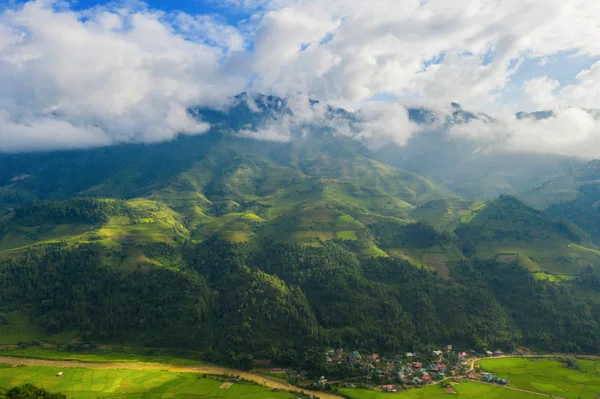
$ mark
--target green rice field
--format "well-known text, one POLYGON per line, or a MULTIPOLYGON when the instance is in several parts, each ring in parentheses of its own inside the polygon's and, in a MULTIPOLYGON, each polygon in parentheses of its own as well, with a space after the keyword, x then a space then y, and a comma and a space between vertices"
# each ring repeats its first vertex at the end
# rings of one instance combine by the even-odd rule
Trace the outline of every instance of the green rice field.
POLYGON ((439 385, 432 385, 427 387, 411 389, 400 393, 386 393, 363 389, 349 389, 341 388, 340 392, 352 399, 436 399, 440 398, 475 399, 530 399, 539 398, 540 396, 530 393, 522 392, 511 390, 498 386, 483 384, 475 382, 469 382, 454 385, 455 394, 451 394, 447 392, 439 385))
POLYGON ((8 388, 19 385, 29 383, 54 392, 61 392, 69 398, 81 399, 108 398, 186 398, 193 399, 234 398, 257 399, 285 399, 296 398, 293 394, 282 392, 274 392, 267 388, 255 384, 243 382, 236 382, 229 386, 225 384, 225 380, 210 376, 205 378, 197 374, 161 371, 111 369, 60 368, 50 367, 6 367, 0 367, 0 386, 8 388), (63 372, 63 376, 57 376, 58 372, 63 372))
POLYGON ((503 358, 501 359, 488 359, 480 361, 481 366, 486 370, 499 376, 510 380, 510 386, 551 395, 567 398, 595 399, 600 392, 600 365, 598 361, 586 360, 578 360, 577 365, 580 369, 568 368, 558 361, 547 359, 519 358, 503 358))

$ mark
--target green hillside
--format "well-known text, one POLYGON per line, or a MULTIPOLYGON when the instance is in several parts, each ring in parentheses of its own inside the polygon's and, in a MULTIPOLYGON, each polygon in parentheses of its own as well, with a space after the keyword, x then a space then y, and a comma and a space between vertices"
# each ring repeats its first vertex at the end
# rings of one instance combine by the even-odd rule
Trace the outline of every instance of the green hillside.
POLYGON ((582 267, 600 264, 600 252, 587 247, 590 243, 589 236, 573 224, 553 218, 537 210, 530 208, 516 198, 502 195, 499 199, 487 202, 461 217, 455 224, 454 232, 458 236, 461 248, 466 255, 487 258, 494 258, 504 262, 519 264, 535 274, 535 278, 555 280, 573 279, 580 271, 582 267))
POLYGON ((124 145, 84 151, 0 155, 0 326, 0 344, 16 344, 20 330, 27 339, 73 345, 115 344, 195 350, 204 360, 248 367, 255 358, 324 375, 327 370, 322 348, 326 346, 394 354, 448 343, 481 350, 492 346, 509 349, 523 344, 541 350, 588 352, 600 351, 600 277, 596 236, 589 228, 576 226, 507 196, 476 202, 464 199, 422 177, 374 160, 371 150, 356 139, 313 127, 310 137, 301 135, 286 143, 260 141, 239 137, 234 126, 260 126, 261 120, 254 112, 223 116, 216 111, 213 131, 201 136, 182 136, 170 142, 147 145, 124 145))
POLYGON ((519 198, 532 206, 545 211, 552 216, 571 221, 591 235, 597 241, 600 237, 600 213, 598 209, 600 198, 600 162, 592 161, 584 165, 550 179, 532 189, 519 194, 519 198))

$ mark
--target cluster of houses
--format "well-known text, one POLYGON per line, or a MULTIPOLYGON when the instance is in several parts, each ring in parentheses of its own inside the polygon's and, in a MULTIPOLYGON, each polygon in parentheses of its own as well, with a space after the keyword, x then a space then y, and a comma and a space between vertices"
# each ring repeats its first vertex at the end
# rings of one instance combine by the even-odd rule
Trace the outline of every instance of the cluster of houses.
POLYGON ((500 378, 490 373, 485 373, 485 372, 481 374, 481 381, 506 385, 509 383, 509 380, 500 378))
MULTIPOLYGON (((468 359, 471 357, 500 356, 504 354, 500 349, 494 352, 488 351, 484 353, 453 351, 452 345, 447 345, 442 349, 418 354, 411 352, 389 358, 381 357, 377 353, 362 354, 357 351, 346 352, 342 349, 329 349, 325 353, 327 363, 332 366, 344 364, 350 364, 357 370, 364 372, 364 378, 353 379, 353 382, 343 382, 341 386, 353 388, 359 385, 369 388, 374 388, 384 392, 398 392, 405 388, 427 385, 438 381, 442 381, 449 377, 456 377, 480 380, 486 382, 502 384, 508 384, 508 380, 502 379, 488 373, 484 373, 477 377, 474 372, 469 370, 468 359), (363 384, 357 381, 363 380, 363 384)), ((313 385, 317 388, 323 388, 327 386, 327 380, 323 377, 313 385)))

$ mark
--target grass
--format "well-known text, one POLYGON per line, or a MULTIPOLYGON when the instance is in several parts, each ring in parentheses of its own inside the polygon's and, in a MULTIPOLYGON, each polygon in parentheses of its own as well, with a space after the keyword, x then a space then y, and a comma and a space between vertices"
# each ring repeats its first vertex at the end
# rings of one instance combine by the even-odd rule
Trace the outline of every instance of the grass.
POLYGON ((16 367, 14 368, 0 368, 0 386, 10 387, 30 383, 51 391, 64 393, 68 398, 83 399, 90 399, 111 397, 126 398, 184 398, 197 399, 235 398, 258 399, 285 399, 294 398, 293 394, 282 392, 273 392, 269 389, 255 384, 241 382, 237 382, 227 389, 220 389, 225 380, 212 377, 204 378, 192 373, 179 373, 164 371, 132 370, 116 369, 57 368, 53 367, 16 367), (55 376, 60 370, 64 373, 61 377, 55 376))
POLYGON ((457 394, 450 394, 443 390, 440 385, 434 385, 422 388, 410 389, 400 393, 384 393, 371 390, 359 389, 351 389, 341 388, 340 392, 352 399, 384 399, 388 398, 409 399, 430 399, 445 398, 449 399, 453 398, 464 399, 530 399, 539 398, 539 395, 510 390, 498 386, 494 386, 473 382, 467 383, 455 384, 453 387, 457 394))
POLYGON ((52 341, 58 343, 68 343, 74 338, 75 334, 70 332, 52 335, 47 334, 41 327, 32 322, 31 318, 26 315, 19 312, 11 312, 7 314, 8 322, 0 327, 0 345, 13 345, 22 342, 38 341, 43 340, 52 341))
POLYGON ((336 236, 338 239, 347 240, 359 240, 355 231, 350 230, 348 231, 342 231, 336 232, 336 236))
POLYGON ((362 251, 363 254, 368 256, 377 257, 387 257, 388 255, 387 253, 376 246, 372 245, 362 251))
POLYGON ((232 212, 217 218, 215 218, 198 229, 193 234, 193 238, 200 240, 218 231, 224 233, 232 242, 240 242, 249 240, 250 238, 254 236, 254 229, 265 221, 263 219, 252 213, 238 213, 232 212))
POLYGON ((527 243, 516 241, 504 240, 506 241, 486 242, 477 246, 477 256, 493 258, 497 255, 516 254, 520 263, 532 272, 544 271, 554 275, 571 276, 576 275, 582 266, 592 265, 597 263, 600 259, 600 255, 597 251, 577 245, 571 243, 563 240, 549 240, 545 241, 539 240, 527 243))
POLYGON ((594 361, 578 360, 579 370, 565 367, 559 361, 543 359, 504 358, 502 359, 488 359, 479 361, 483 368, 499 376, 510 380, 510 385, 514 387, 567 398, 595 399, 600 391, 600 364, 594 361))

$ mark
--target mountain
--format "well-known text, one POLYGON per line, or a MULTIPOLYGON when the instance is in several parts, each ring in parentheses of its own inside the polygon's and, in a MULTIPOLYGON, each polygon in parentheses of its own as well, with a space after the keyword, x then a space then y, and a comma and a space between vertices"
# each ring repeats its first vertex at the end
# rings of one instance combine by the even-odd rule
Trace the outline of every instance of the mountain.
MULTIPOLYGON (((326 370, 322 348, 328 346, 392 353, 451 342, 463 348, 510 348, 523 344, 543 350, 592 352, 600 349, 600 311, 596 267, 600 258, 594 234, 509 196, 477 201, 465 198, 416 174, 381 161, 381 154, 353 136, 339 131, 319 118, 290 127, 289 140, 263 141, 251 137, 289 114, 291 105, 277 97, 239 95, 227 110, 191 109, 193 114, 212 123, 212 131, 200 136, 182 136, 172 141, 148 145, 128 144, 97 149, 0 155, 0 323, 42 331, 43 342, 67 336, 82 344, 105 343, 198 350, 204 359, 247 367, 254 358, 269 359, 279 365, 310 369, 321 376, 326 370)), ((311 101, 325 119, 338 118, 359 127, 359 116, 311 101)), ((454 106, 456 120, 480 117, 454 106)), ((426 123, 432 116, 425 109, 414 113, 426 123)), ((0 344, 14 343, 0 328, 0 344)))
POLYGON ((461 247, 465 253, 487 258, 493 258, 503 261, 519 264, 533 273, 536 278, 551 279, 571 279, 576 277, 582 267, 600 263, 600 252, 586 247, 590 241, 589 236, 575 225, 552 217, 529 207, 514 197, 502 195, 500 198, 487 202, 460 218, 454 231, 461 243, 461 247))
MULTIPOLYGON (((449 115, 441 116, 430 110, 424 109, 408 109, 410 120, 420 126, 420 132, 410 137, 406 145, 402 146, 390 144, 377 151, 376 156, 378 160, 423 176, 469 199, 486 199, 505 194, 516 194, 530 189, 555 176, 559 176, 583 165, 584 161, 570 157, 547 154, 518 153, 503 151, 501 143, 472 140, 452 134, 451 129, 466 122, 475 120, 484 123, 494 121, 490 116, 465 110, 458 104, 452 104, 452 110, 449 115)), ((521 119, 528 117, 538 118, 552 116, 550 110, 531 114, 520 113, 516 116, 521 119)))
POLYGON ((596 239, 600 238, 600 231, 599 227, 600 215, 597 207, 600 200, 600 161, 592 161, 572 171, 547 180, 530 190, 520 193, 519 197, 524 201, 534 207, 542 210, 551 215, 571 221, 586 231, 596 239))

